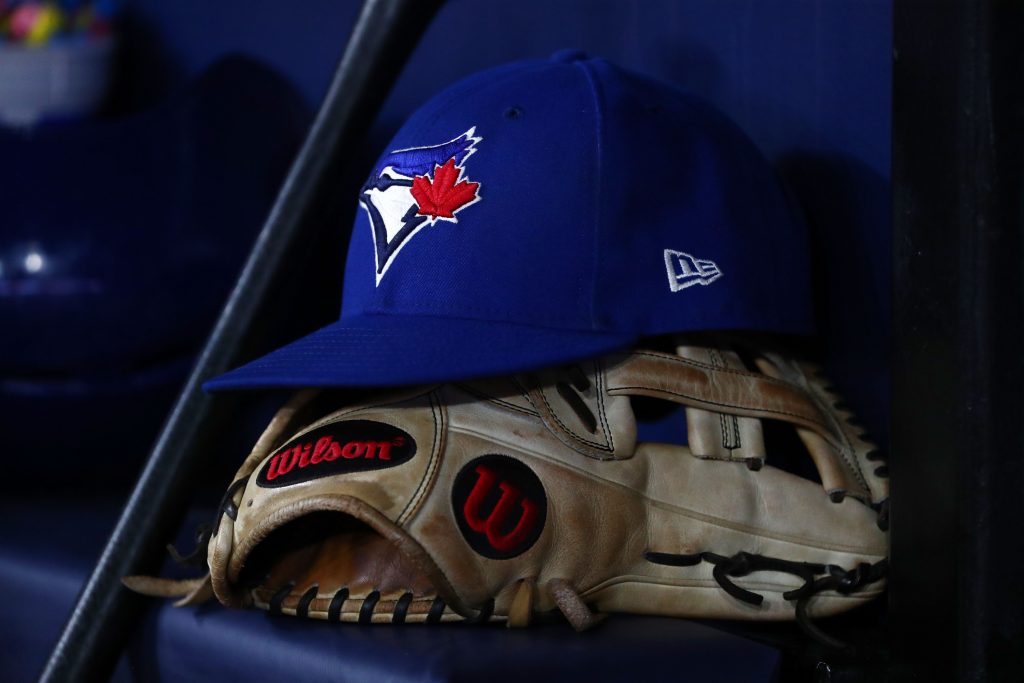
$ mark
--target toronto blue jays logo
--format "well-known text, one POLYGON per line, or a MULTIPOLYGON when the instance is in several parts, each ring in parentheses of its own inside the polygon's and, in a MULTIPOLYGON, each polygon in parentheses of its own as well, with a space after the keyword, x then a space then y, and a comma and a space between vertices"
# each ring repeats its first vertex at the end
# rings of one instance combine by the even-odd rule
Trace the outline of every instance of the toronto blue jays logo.
POLYGON ((457 223, 459 212, 480 200, 480 183, 465 178, 465 163, 476 151, 477 144, 482 140, 472 127, 461 135, 447 142, 433 146, 409 148, 392 151, 379 162, 361 193, 360 204, 367 212, 373 232, 376 264, 376 285, 381 280, 404 245, 423 228, 441 221, 457 223))

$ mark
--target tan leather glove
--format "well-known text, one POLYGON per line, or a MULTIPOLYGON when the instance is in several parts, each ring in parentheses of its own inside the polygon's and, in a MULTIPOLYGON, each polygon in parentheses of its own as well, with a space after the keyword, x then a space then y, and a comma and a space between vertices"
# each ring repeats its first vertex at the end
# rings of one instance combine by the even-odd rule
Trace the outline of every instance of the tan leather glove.
MULTIPOLYGON (((882 592, 887 546, 884 514, 888 486, 871 447, 861 439, 814 370, 776 354, 682 345, 674 353, 640 351, 531 375, 410 390, 339 408, 342 399, 334 393, 305 391, 279 412, 240 469, 225 498, 208 551, 211 588, 223 604, 339 621, 392 622, 505 619, 513 626, 526 625, 534 615, 559 611, 580 630, 604 613, 621 612, 687 617, 774 620, 830 615, 858 606, 882 592), (685 404, 689 446, 638 442, 635 407, 661 401, 685 404), (811 462, 821 484, 772 465, 777 461, 795 472, 811 462)), ((208 583, 157 585, 131 577, 128 584, 149 593, 205 595, 208 583)))

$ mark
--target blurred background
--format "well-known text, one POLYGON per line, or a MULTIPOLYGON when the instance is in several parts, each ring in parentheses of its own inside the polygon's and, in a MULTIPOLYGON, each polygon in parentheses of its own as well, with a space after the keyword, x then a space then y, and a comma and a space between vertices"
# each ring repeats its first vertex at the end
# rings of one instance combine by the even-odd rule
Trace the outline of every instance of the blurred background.
MULTIPOLYGON (((184 378, 225 300, 322 97, 361 5, 358 1, 162 0, 0 0, 0 437, 4 446, 0 582, 6 608, 0 612, 0 680, 30 680, 37 675, 184 378)), ((709 99, 739 124, 778 168, 807 215, 813 238, 819 350, 834 381, 877 442, 886 444, 889 436, 891 3, 887 0, 777 0, 766 4, 741 0, 448 0, 420 43, 360 149, 351 149, 350 176, 339 183, 339 210, 321 226, 332 249, 307 255, 306 290, 323 296, 288 301, 263 350, 295 338, 336 316, 344 252, 358 184, 403 118, 432 94, 465 75, 504 62, 575 47, 665 80, 709 99)), ((154 615, 118 675, 144 678, 196 677, 203 650, 196 625, 154 615)), ((197 484, 215 499, 254 439, 275 399, 248 398, 209 459, 209 477, 197 484)), ((387 642, 360 643, 390 651, 387 642)))

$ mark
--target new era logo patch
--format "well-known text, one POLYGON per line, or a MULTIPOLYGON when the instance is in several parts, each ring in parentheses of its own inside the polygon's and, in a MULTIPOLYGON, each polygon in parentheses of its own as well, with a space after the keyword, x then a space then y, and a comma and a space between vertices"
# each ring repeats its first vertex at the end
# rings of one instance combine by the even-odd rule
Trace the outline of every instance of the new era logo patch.
POLYGON ((476 147, 482 140, 473 127, 454 139, 437 145, 393 150, 381 160, 361 192, 360 204, 367 213, 372 227, 375 251, 376 281, 378 286, 402 248, 423 228, 441 222, 458 223, 458 213, 481 200, 481 183, 470 180, 466 175, 466 161, 477 151, 476 147))
POLYGON ((722 272, 713 260, 698 259, 691 255, 680 251, 664 249, 664 258, 671 292, 676 292, 695 285, 708 285, 722 276, 722 272))

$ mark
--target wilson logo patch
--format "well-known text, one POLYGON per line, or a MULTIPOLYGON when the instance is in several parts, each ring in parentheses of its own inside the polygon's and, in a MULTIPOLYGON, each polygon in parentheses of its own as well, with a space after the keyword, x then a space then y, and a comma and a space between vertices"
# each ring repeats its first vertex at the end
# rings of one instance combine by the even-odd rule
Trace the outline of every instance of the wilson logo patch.
POLYGON ((416 445, 412 437, 402 430, 386 424, 363 420, 355 420, 328 424, 295 438, 287 443, 265 462, 257 478, 257 485, 267 488, 281 487, 322 477, 361 471, 381 469, 406 463, 415 454, 416 445))
POLYGON ((516 459, 502 455, 486 455, 472 461, 462 468, 455 480, 452 493, 453 511, 459 527, 470 546, 481 555, 493 559, 507 559, 520 555, 531 547, 541 535, 546 519, 546 496, 542 483, 530 468, 516 459))
POLYGON ((474 127, 454 139, 437 145, 393 150, 379 162, 360 193, 360 205, 367 213, 372 229, 375 249, 376 281, 377 286, 400 251, 421 229, 441 221, 458 223, 457 214, 481 200, 481 183, 472 181, 466 175, 465 162, 477 151, 476 146, 483 139, 476 135, 474 127))

